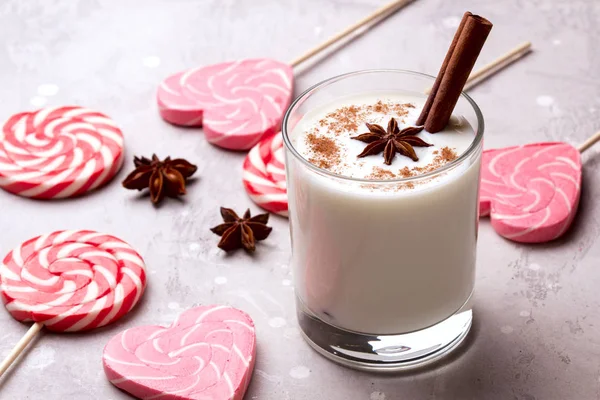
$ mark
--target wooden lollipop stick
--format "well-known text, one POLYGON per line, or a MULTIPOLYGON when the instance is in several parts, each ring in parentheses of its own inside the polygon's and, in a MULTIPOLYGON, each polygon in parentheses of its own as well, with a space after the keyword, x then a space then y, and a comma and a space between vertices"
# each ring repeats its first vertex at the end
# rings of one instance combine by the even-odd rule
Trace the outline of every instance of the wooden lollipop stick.
POLYGON ((599 131, 594 134, 594 135, 590 137, 583 143, 578 147, 578 152, 582 153, 588 149, 597 142, 600 141, 600 131, 599 131))
POLYGON ((528 41, 523 43, 486 65, 476 71, 470 75, 463 89, 465 91, 470 89, 511 64, 518 60, 531 51, 531 42, 528 41))
POLYGON ((0 378, 4 373, 5 372, 31 341, 43 327, 43 323, 35 322, 29 329, 25 334, 15 346, 9 354, 2 362, 0 365, 0 378))
MULTIPOLYGON (((518 60, 531 51, 531 42, 528 41, 523 43, 474 72, 470 74, 470 75, 462 91, 467 91, 495 74, 518 60)), ((431 90, 431 86, 424 92, 428 95, 431 90)))
POLYGON ((380 8, 371 14, 340 32, 336 34, 321 44, 306 52, 306 53, 292 61, 290 64, 292 67, 296 67, 303 62, 319 53, 332 45, 358 30, 360 28, 380 18, 383 19, 408 4, 415 0, 396 0, 380 8))

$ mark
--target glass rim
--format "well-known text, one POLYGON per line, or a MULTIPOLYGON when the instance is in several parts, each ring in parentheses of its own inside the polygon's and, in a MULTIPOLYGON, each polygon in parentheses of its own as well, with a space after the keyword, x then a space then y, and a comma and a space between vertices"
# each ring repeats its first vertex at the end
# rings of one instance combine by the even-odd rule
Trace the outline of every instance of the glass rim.
POLYGON ((310 87, 299 95, 291 104, 288 108, 283 118, 281 131, 286 148, 298 159, 305 165, 312 170, 318 173, 340 180, 372 184, 379 184, 400 183, 417 181, 434 177, 459 165, 471 156, 480 145, 482 141, 484 130, 484 121, 482 113, 479 107, 471 97, 463 91, 460 96, 467 100, 475 112, 477 120, 477 129, 475 137, 467 150, 456 159, 449 163, 433 171, 421 175, 383 180, 377 180, 351 177, 335 173, 319 167, 311 163, 298 152, 291 142, 288 132, 287 125, 291 115, 296 106, 303 100, 313 93, 338 81, 352 76, 380 73, 389 73, 411 75, 428 78, 435 82, 436 77, 426 74, 409 70, 395 69, 366 69, 342 74, 326 79, 310 87))

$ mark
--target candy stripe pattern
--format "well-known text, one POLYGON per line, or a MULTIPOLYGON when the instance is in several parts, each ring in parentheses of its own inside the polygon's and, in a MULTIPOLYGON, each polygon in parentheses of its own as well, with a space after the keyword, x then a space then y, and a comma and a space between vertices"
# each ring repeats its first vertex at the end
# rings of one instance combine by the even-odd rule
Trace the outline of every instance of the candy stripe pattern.
POLYGON ((0 135, 0 188, 24 197, 43 199, 74 197, 97 188, 112 179, 123 164, 123 134, 113 121, 105 115, 88 109, 75 106, 45 108, 34 112, 25 112, 14 115, 7 120, 0 135))
POLYGON ((291 101, 293 86, 293 74, 290 66, 274 60, 264 59, 250 59, 234 62, 229 62, 197 68, 172 75, 163 81, 158 88, 157 98, 160 115, 167 121, 176 125, 191 126, 203 126, 206 138, 210 143, 227 149, 238 150, 248 150, 262 138, 279 130, 283 115, 291 101))
POLYGON ((126 243, 112 236, 91 231, 60 231, 34 238, 25 242, 8 254, 0 266, 0 292, 6 308, 14 318, 20 321, 33 321, 43 323, 47 329, 60 332, 82 331, 104 326, 122 317, 136 305, 144 291, 146 283, 145 265, 140 255, 126 243))
POLYGON ((255 332, 254 325, 250 317, 241 311, 227 306, 200 306, 183 312, 170 327, 154 326, 143 326, 126 330, 113 337, 104 348, 103 363, 106 375, 112 384, 138 398, 145 399, 178 400, 188 399, 241 400, 250 381, 255 361, 255 332))
POLYGON ((577 149, 565 143, 538 143, 523 146, 484 151, 483 156, 480 195, 480 216, 490 215, 493 228, 502 236, 513 241, 528 243, 546 242, 558 238, 568 229, 577 211, 580 195, 582 163, 577 149))
POLYGON ((243 165, 243 183, 247 193, 256 204, 268 211, 287 217, 288 213, 288 203, 284 159, 284 150, 282 134, 278 133, 264 139, 251 149, 246 158, 243 165))

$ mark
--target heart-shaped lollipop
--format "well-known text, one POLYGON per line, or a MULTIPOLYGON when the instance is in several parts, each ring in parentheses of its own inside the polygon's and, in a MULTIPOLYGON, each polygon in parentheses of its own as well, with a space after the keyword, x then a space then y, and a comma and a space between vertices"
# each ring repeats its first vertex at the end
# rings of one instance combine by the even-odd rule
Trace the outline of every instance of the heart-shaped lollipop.
POLYGON ((112 384, 136 397, 145 399, 156 398, 167 400, 206 399, 219 400, 242 400, 251 378, 255 360, 255 331, 253 322, 247 314, 235 308, 215 305, 195 307, 180 314, 170 327, 156 326, 144 326, 128 329, 114 336, 105 347, 103 354, 103 362, 105 373, 112 384))
POLYGON ((290 66, 275 60, 263 59, 250 59, 239 61, 216 64, 174 74, 163 81, 159 87, 157 97, 161 117, 174 124, 188 126, 203 126, 205 135, 209 142, 228 149, 239 150, 249 149, 264 136, 279 129, 283 114, 291 102, 293 86, 293 72, 290 66))
POLYGON ((489 215, 493 227, 497 233, 506 238, 517 242, 534 243, 549 241, 561 236, 569 227, 576 213, 580 196, 582 163, 579 150, 566 143, 537 143, 514 147, 483 151, 480 196, 480 216, 489 215))
POLYGON ((343 39, 357 32, 364 33, 369 29, 357 31, 364 26, 372 27, 414 0, 395 0, 325 41, 288 64, 269 59, 251 59, 216 64, 183 71, 170 76, 161 83, 158 89, 157 98, 160 115, 167 121, 177 125, 190 126, 203 126, 206 139, 213 144, 230 150, 249 150, 262 138, 279 130, 283 116, 292 99, 294 77, 292 69, 343 39))

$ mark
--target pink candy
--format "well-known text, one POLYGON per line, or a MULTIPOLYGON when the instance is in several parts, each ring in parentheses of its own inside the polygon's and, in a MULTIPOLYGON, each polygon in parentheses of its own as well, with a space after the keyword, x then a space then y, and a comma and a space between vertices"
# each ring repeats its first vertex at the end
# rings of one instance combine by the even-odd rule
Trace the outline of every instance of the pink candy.
POLYGON ((47 107, 34 112, 25 112, 14 115, 4 124, 0 138, 0 188, 21 196, 42 199, 75 197, 109 182, 119 170, 123 161, 123 135, 121 131, 111 119, 102 113, 75 106, 47 107))
POLYGON ((263 137, 279 130, 283 115, 291 101, 293 86, 293 74, 290 65, 269 59, 249 59, 233 62, 229 62, 201 67, 178 73, 167 78, 160 84, 157 95, 160 115, 167 121, 177 125, 190 126, 203 126, 206 138, 210 143, 227 149, 238 150, 248 150, 263 137))
POLYGON ((49 330, 62 332, 81 331, 103 326, 115 321, 123 316, 135 306, 143 293, 146 285, 145 265, 140 255, 126 243, 112 236, 90 231, 58 231, 28 240, 10 252, 5 258, 0 266, 0 293, 7 309, 15 319, 25 322, 29 321, 40 322, 49 330))
POLYGON ((480 197, 480 216, 490 215, 491 223, 498 234, 513 241, 528 243, 546 242, 558 238, 568 229, 577 211, 580 194, 582 165, 579 150, 565 143, 538 143, 522 146, 493 150, 487 150, 483 152, 480 197))
POLYGON ((103 355, 104 370, 111 383, 136 397, 144 399, 157 398, 165 400, 204 399, 219 400, 242 400, 251 378, 255 360, 255 331, 253 322, 248 315, 237 309, 226 306, 201 306, 184 311, 170 327, 154 326, 144 326, 128 329, 114 336, 105 347, 103 355))
POLYGON ((278 133, 261 140, 248 154, 243 165, 243 181, 246 191, 252 200, 258 205, 266 210, 283 216, 287 216, 288 207, 287 192, 284 161, 284 150, 282 134, 278 133))

